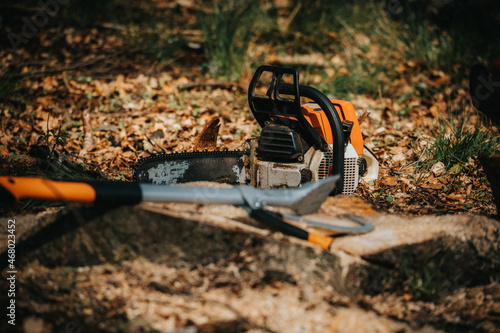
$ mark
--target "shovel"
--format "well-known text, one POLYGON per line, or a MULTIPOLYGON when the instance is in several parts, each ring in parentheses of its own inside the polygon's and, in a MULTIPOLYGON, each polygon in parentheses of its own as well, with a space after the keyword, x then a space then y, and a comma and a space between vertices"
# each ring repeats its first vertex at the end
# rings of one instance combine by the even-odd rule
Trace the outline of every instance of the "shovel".
POLYGON ((12 204, 21 199, 39 199, 69 202, 92 203, 103 205, 133 205, 142 202, 164 202, 214 204, 228 204, 245 207, 250 212, 250 216, 288 235, 309 241, 327 250, 333 241, 333 237, 307 231, 285 222, 285 218, 302 221, 338 232, 351 233, 362 233, 373 230, 372 226, 361 220, 350 218, 361 226, 352 228, 334 226, 324 223, 299 218, 294 215, 283 215, 265 210, 263 206, 277 206, 291 209, 300 215, 307 214, 317 211, 334 188, 339 175, 312 182, 307 183, 298 188, 292 189, 257 189, 250 186, 234 186, 229 188, 219 187, 169 186, 127 182, 98 181, 80 182, 73 182, 55 181, 41 178, 0 176, 0 202, 7 204, 12 204))

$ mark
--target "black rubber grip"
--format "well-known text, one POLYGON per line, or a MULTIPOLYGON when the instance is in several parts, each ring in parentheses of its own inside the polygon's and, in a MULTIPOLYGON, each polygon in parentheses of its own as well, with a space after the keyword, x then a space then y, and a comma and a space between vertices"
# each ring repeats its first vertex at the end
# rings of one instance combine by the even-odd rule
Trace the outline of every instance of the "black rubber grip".
POLYGON ((16 199, 13 194, 1 185, 0 186, 0 208, 7 208, 13 205, 16 201, 16 199))
POLYGON ((302 229, 285 222, 282 220, 283 218, 281 214, 267 211, 262 209, 255 209, 250 211, 250 216, 255 219, 266 224, 267 225, 282 232, 284 234, 292 236, 300 239, 307 240, 309 235, 308 232, 302 229))
MULTIPOLYGON (((336 109, 327 96, 315 88, 307 86, 299 85, 300 96, 309 98, 319 105, 319 106, 325 113, 329 122, 334 137, 333 148, 333 174, 340 174, 340 179, 332 194, 333 195, 342 193, 343 189, 344 169, 344 135, 342 127, 342 123, 336 109)), ((290 93, 294 87, 290 84, 281 84, 278 91, 285 93, 290 93)))
POLYGON ((96 181, 86 182, 93 187, 96 194, 95 203, 101 205, 132 205, 140 203, 142 200, 142 192, 139 183, 127 182, 96 181))

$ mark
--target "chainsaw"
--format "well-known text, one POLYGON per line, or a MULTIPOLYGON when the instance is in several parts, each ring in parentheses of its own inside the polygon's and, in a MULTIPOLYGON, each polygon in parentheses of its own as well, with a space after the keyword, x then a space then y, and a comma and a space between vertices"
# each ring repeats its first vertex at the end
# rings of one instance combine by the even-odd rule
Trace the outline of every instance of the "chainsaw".
POLYGON ((352 194, 362 178, 366 181, 378 179, 379 165, 376 157, 364 144, 358 120, 353 105, 347 101, 329 99, 317 89, 309 86, 299 85, 299 75, 295 69, 272 66, 260 66, 256 71, 250 83, 248 93, 248 101, 251 111, 261 128, 259 137, 246 140, 239 151, 215 150, 219 125, 217 119, 209 123, 199 137, 194 151, 168 154, 155 154, 139 160, 133 171, 134 182, 161 185, 201 181, 212 181, 233 184, 242 184, 260 188, 294 188, 311 181, 317 181, 335 175, 340 176, 337 185, 331 194, 352 194), (303 103, 302 98, 308 98, 307 103, 303 103))

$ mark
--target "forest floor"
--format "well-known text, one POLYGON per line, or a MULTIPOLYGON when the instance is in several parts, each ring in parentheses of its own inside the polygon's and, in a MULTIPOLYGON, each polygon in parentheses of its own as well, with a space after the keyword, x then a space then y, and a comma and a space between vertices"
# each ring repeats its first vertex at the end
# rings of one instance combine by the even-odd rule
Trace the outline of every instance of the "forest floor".
MULTIPOLYGON (((310 85, 324 91, 330 98, 350 100, 359 114, 368 111, 369 115, 361 125, 365 145, 374 152, 380 163, 380 177, 376 183, 364 183, 355 194, 373 203, 378 209, 403 214, 422 214, 469 213, 494 216, 496 211, 491 191, 476 155, 494 153, 499 130, 473 107, 468 90, 468 77, 457 78, 443 70, 423 69, 415 60, 402 58, 398 64, 373 74, 373 81, 369 72, 363 74, 363 80, 354 84, 349 82, 341 89, 337 87, 346 76, 360 76, 350 64, 349 46, 356 52, 360 38, 368 49, 365 58, 373 62, 382 61, 378 54, 381 47, 361 32, 353 41, 339 34, 330 36, 332 43, 342 46, 342 52, 334 48, 323 53, 287 54, 275 47, 251 41, 248 53, 254 63, 236 79, 215 78, 206 72, 206 55, 197 51, 202 34, 199 30, 182 30, 175 35, 186 43, 183 47, 165 46, 168 59, 159 58, 143 45, 130 45, 125 29, 120 35, 107 26, 99 29, 45 28, 22 49, 5 48, 0 51, 0 71, 3 75, 0 149, 2 174, 31 174, 48 175, 38 166, 43 160, 52 178, 68 178, 103 177, 116 180, 131 180, 131 172, 138 159, 159 152, 175 152, 192 149, 197 135, 215 114, 221 118, 219 148, 238 149, 247 138, 258 136, 260 129, 249 108, 246 94, 253 67, 263 64, 283 65, 299 69, 300 84, 310 85), (55 165, 63 159, 79 167, 82 172, 55 165), (365 81, 374 87, 366 93, 356 93, 365 81), (435 146, 451 152, 445 156, 435 156, 435 146), (461 157, 464 144, 472 151, 461 157)), ((170 15, 177 10, 190 18, 193 7, 165 8, 170 15)))

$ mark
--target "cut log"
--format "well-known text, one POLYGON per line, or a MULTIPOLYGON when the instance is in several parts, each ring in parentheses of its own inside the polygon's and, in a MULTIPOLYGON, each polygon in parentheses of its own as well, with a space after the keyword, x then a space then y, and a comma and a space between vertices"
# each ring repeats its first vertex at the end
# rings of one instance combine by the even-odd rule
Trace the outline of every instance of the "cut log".
MULTIPOLYGON (((410 324, 411 318, 404 314, 411 313, 412 295, 408 296, 404 279, 434 273, 432 282, 452 294, 474 285, 485 285, 500 277, 500 222, 488 218, 474 215, 408 218, 378 213, 361 216, 376 226, 373 232, 358 236, 336 237, 330 251, 326 252, 306 242, 263 228, 259 223, 248 219, 244 210, 228 206, 205 206, 170 204, 163 207, 130 207, 106 211, 84 208, 75 208, 42 217, 19 217, 16 223, 19 251, 16 255, 18 291, 16 298, 16 308, 28 318, 35 317, 55 325, 54 330, 64 330, 64 322, 76 322, 83 331, 109 330, 115 326, 127 331, 172 331, 181 327, 193 327, 199 332, 214 329, 239 327, 244 330, 300 332, 306 329, 312 332, 355 330, 362 333, 378 326, 382 331, 435 332, 444 327, 456 331, 479 324, 495 329, 499 319, 494 309, 499 306, 500 294, 484 301, 489 318, 469 311, 460 321, 442 314, 446 307, 440 307, 433 301, 418 306, 441 313, 435 320, 431 314, 427 319, 434 327, 426 326, 426 321, 410 324), (392 295, 392 304, 399 304, 397 311, 388 304, 381 304, 378 295, 392 295), (22 247, 29 234, 35 246, 22 247), (35 230, 46 225, 52 232, 41 233, 35 230), (365 297, 360 309, 356 300, 365 297), (355 323, 352 318, 365 318, 355 323), (393 320, 401 313, 401 321, 393 320)), ((459 303, 463 312, 476 302, 475 298, 459 303)), ((5 253, 7 238, 5 234, 0 238, 0 249, 5 253)), ((348 198, 329 199, 329 205, 337 201, 341 207, 348 198)), ((5 279, 0 282, 1 290, 7 290, 5 279)), ((483 290, 500 290, 494 285, 483 290)))

